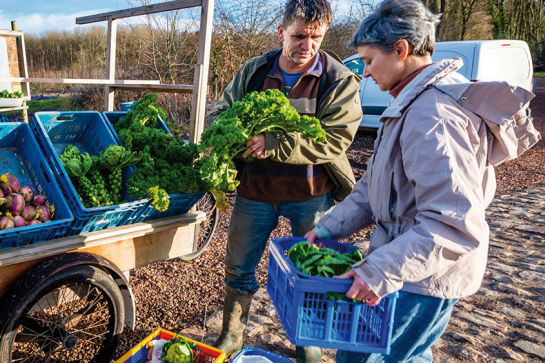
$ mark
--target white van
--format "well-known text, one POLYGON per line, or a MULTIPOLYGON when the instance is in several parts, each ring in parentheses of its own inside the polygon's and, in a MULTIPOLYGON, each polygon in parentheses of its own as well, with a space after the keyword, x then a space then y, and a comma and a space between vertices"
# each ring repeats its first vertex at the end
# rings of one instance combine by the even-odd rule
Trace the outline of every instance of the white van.
MULTIPOLYGON (((469 80, 473 82, 486 81, 506 81, 511 84, 519 86, 529 90, 533 90, 533 67, 530 50, 526 42, 517 40, 480 40, 476 41, 466 41, 438 42, 432 58, 435 61, 448 58, 461 58, 465 65, 457 71, 462 74, 469 80)), ((381 91, 375 82, 370 78, 363 78, 364 64, 357 54, 344 60, 345 65, 364 79, 360 83, 360 92, 361 102, 364 114, 360 127, 369 128, 380 128, 380 116, 393 99, 388 92, 381 91)))

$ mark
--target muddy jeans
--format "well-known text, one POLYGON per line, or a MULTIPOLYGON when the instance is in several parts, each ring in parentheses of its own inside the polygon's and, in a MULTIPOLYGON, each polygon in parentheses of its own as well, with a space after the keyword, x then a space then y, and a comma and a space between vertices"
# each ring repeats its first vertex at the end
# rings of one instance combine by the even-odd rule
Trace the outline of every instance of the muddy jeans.
POLYGON ((307 201, 297 202, 269 203, 256 201, 238 197, 233 210, 229 227, 227 250, 225 261, 225 283, 229 286, 236 289, 245 294, 253 294, 260 288, 256 278, 256 268, 264 252, 271 233, 277 225, 280 215, 290 220, 293 236, 302 236, 313 227, 320 217, 334 205, 332 197, 328 193, 307 201))

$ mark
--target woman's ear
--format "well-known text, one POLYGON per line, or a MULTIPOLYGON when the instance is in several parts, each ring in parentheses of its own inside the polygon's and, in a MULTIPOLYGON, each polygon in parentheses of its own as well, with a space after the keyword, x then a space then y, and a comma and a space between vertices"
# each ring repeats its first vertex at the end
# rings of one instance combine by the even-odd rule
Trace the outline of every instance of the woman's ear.
POLYGON ((396 53, 399 59, 404 62, 411 53, 410 45, 406 39, 400 39, 394 43, 394 50, 396 53))

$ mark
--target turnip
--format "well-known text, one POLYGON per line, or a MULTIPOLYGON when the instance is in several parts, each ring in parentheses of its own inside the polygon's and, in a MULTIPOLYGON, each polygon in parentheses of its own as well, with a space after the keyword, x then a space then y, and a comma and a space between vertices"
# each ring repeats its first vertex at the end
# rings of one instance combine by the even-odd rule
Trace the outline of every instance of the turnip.
POLYGON ((0 198, 0 205, 2 205, 9 210, 9 211, 13 216, 17 216, 21 214, 25 205, 24 197, 19 194, 15 193, 11 193, 11 194, 4 198, 0 198))
POLYGON ((42 224, 42 222, 38 220, 30 220, 32 221, 28 221, 27 225, 35 225, 42 224))
POLYGON ((36 210, 33 206, 27 205, 23 208, 21 215, 26 221, 28 221, 33 220, 36 216, 36 210))
POLYGON ((14 193, 18 192, 20 187, 20 183, 18 179, 12 174, 6 173, 7 174, 3 174, 0 178, 0 185, 1 185, 10 189, 10 191, 14 193))
POLYGON ((19 195, 20 193, 23 197, 26 203, 29 203, 33 201, 34 197, 34 193, 31 187, 27 186, 24 186, 19 189, 19 195))
POLYGON ((26 225, 27 221, 21 216, 17 216, 13 219, 14 227, 22 227, 26 225))
POLYGON ((46 201, 46 197, 43 195, 35 195, 34 198, 34 205, 37 206, 45 205, 46 201))
POLYGON ((11 229, 15 227, 14 222, 12 219, 7 216, 3 216, 5 217, 0 218, 0 230, 4 230, 11 229))
POLYGON ((50 213, 49 209, 45 206, 40 206, 36 208, 37 214, 35 218, 43 222, 46 222, 50 220, 50 213))
POLYGON ((4 197, 6 197, 11 194, 11 192, 10 188, 1 184, 0 185, 0 190, 1 190, 4 197))

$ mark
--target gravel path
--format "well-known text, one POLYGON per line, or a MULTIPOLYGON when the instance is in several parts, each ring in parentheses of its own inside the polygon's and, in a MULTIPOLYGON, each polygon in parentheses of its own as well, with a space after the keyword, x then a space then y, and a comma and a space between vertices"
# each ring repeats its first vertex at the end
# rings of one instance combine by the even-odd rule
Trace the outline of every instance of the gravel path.
MULTIPOLYGON (((463 300, 456 306, 454 316, 444 337, 434 350, 436 362, 541 362, 545 360, 545 266, 543 257, 545 234, 545 167, 545 143, 543 139, 538 145, 519 159, 497 168, 498 195, 488 212, 492 230, 489 266, 480 293, 463 300)), ((223 213, 217 232, 208 252, 190 264, 177 259, 151 264, 131 271, 131 285, 137 301, 137 322, 135 331, 125 331, 116 353, 116 359, 159 326, 208 342, 216 337, 222 302, 223 278, 223 261, 230 210, 223 213), (208 320, 208 328, 203 327, 208 320)), ((250 324, 248 344, 262 347, 293 358, 294 350, 282 334, 266 294, 261 294, 254 309, 255 317, 250 324)), ((349 151, 349 156, 357 178, 364 174, 375 134, 360 132, 349 151)), ((536 126, 545 136, 545 78, 538 81, 537 97, 531 104, 536 126)), ((289 224, 283 219, 272 236, 283 236, 291 234, 289 224)), ((258 280, 263 287, 266 282, 267 261, 265 257, 259 266, 258 280)), ((368 236, 369 228, 352 237, 352 241, 363 242, 368 236)))

